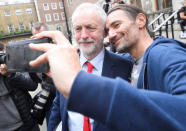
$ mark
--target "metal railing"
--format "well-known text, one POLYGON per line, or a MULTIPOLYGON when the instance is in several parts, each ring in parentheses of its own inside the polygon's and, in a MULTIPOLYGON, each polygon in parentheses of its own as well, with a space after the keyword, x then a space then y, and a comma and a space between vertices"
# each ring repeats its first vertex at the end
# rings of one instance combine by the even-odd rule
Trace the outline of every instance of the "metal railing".
POLYGON ((168 37, 169 39, 169 33, 171 30, 172 37, 174 40, 174 25, 173 27, 175 20, 176 18, 177 20, 177 15, 179 11, 180 10, 172 11, 172 8, 169 8, 156 12, 149 14, 149 15, 151 19, 151 21, 149 25, 148 26, 150 29, 152 33, 154 38, 158 36, 161 36, 163 31, 165 31, 167 39, 168 37))

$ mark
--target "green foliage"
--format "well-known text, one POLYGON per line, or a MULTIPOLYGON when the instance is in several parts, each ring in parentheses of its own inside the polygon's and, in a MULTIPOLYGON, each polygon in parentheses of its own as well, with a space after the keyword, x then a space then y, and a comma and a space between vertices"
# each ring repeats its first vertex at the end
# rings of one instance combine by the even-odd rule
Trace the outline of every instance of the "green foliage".
POLYGON ((11 37, 19 35, 23 35, 27 33, 31 33, 31 30, 25 30, 19 31, 19 29, 17 28, 15 28, 15 32, 7 33, 5 34, 3 30, 0 30, 0 38, 11 37), (3 33, 2 34, 2 32, 3 32, 3 33))
POLYGON ((4 31, 2 30, 0 30, 0 34, 4 34, 4 31))
POLYGON ((26 27, 26 31, 29 31, 29 27, 27 25, 26 27))
POLYGON ((19 30, 17 26, 15 29, 15 32, 19 32, 19 30))

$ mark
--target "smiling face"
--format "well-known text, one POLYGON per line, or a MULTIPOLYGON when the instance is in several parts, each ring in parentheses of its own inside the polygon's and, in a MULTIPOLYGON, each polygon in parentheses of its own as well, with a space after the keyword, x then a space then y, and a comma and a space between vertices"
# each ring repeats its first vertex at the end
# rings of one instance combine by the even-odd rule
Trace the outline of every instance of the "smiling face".
POLYGON ((120 52, 129 52, 130 54, 131 49, 137 44, 138 40, 138 34, 139 30, 135 20, 133 20, 126 14, 125 14, 123 10, 122 10, 119 9, 112 12, 108 15, 106 24, 106 28, 108 32, 109 41, 115 46, 117 51, 120 52))
POLYGON ((75 38, 78 44, 80 49, 84 55, 87 59, 91 59, 98 55, 103 48, 104 31, 103 22, 102 20, 96 11, 89 9, 91 10, 82 11, 77 15, 75 17, 73 21, 73 26, 75 34, 75 38))

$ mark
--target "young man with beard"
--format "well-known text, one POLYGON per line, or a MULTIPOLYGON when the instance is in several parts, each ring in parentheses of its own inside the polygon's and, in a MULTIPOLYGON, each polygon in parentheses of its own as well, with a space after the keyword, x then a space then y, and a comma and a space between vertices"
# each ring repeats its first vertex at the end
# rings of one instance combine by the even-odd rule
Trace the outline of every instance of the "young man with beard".
POLYGON ((161 37, 154 40, 150 37, 147 27, 148 20, 144 12, 139 8, 129 5, 119 5, 109 11, 106 25, 110 41, 115 45, 117 50, 121 52, 129 52, 136 62, 136 66, 141 65, 141 67, 134 67, 132 73, 136 70, 140 72, 139 76, 132 80, 138 79, 136 88, 126 81, 119 78, 114 79, 95 76, 82 71, 76 51, 62 35, 56 32, 50 32, 38 35, 36 38, 40 38, 46 36, 56 40, 58 45, 30 45, 31 48, 36 50, 45 51, 46 53, 30 63, 32 66, 36 66, 45 62, 49 61, 51 71, 51 75, 58 89, 68 100, 67 109, 78 112, 88 116, 104 124, 111 129, 120 131, 129 130, 134 130, 142 131, 146 130, 157 131, 162 131, 166 130, 173 131, 177 130, 182 131, 186 130, 186 109, 186 56, 186 44, 178 41, 161 37), (142 58, 142 63, 138 61, 142 58), (84 92, 89 92, 88 94, 84 94, 84 92))
MULTIPOLYGON (((121 57, 106 50, 104 48, 103 42, 105 35, 104 29, 106 20, 106 15, 103 9, 94 4, 88 3, 83 3, 76 9, 72 16, 72 22, 75 35, 75 38, 80 50, 80 62, 83 70, 85 71, 89 70, 89 66, 87 62, 91 63, 93 65, 93 69, 91 73, 100 76, 105 76, 113 78, 117 77, 117 76, 129 81, 130 76, 132 67, 132 63, 130 61, 126 60, 121 57)), ((53 131, 62 120, 62 127, 63 131, 109 131, 109 129, 104 126, 100 123, 97 122, 92 119, 86 117, 81 114, 67 110, 66 106, 67 102, 66 98, 61 94, 57 92, 55 100, 54 100, 50 118, 48 127, 48 131, 53 131)), ((87 94, 90 92, 85 92, 83 93, 87 94)), ((93 88, 95 87, 90 87, 93 88)))

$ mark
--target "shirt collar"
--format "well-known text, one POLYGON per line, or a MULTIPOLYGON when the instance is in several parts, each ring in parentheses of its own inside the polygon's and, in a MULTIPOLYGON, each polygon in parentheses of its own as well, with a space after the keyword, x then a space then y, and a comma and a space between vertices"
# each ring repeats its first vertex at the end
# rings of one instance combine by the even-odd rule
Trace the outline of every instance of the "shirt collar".
POLYGON ((142 56, 136 60, 134 64, 137 65, 143 63, 143 56, 142 56))
POLYGON ((89 61, 94 67, 96 70, 100 70, 98 69, 102 68, 102 64, 100 64, 102 60, 103 62, 104 58, 104 54, 105 52, 104 47, 101 52, 94 58, 91 60, 87 60, 87 57, 86 59, 82 53, 80 55, 80 62, 82 67, 85 63, 85 62, 89 61))

